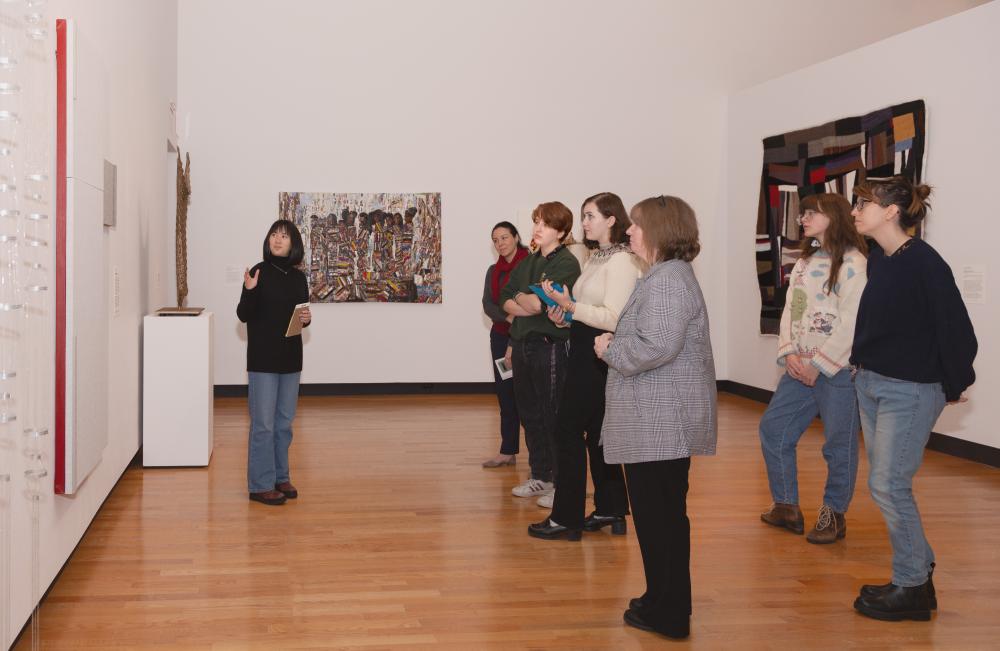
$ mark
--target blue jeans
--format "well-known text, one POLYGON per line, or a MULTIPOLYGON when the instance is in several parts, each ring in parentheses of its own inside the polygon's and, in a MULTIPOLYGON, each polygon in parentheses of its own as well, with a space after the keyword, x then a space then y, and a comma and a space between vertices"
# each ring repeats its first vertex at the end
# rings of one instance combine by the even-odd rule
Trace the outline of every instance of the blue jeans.
POLYGON ((935 557, 926 539, 912 489, 912 480, 922 461, 925 446, 932 428, 946 404, 941 383, 919 383, 893 379, 862 368, 855 379, 869 464, 869 487, 873 499, 879 507, 886 521, 893 552, 891 583, 905 588, 925 584, 935 557))
POLYGON ((846 368, 830 379, 821 373, 811 388, 787 374, 783 375, 759 426, 759 434, 773 502, 799 505, 796 450, 800 438, 818 414, 823 420, 825 441, 822 452, 827 465, 827 475, 823 503, 839 513, 846 513, 854 492, 858 463, 858 434, 860 423, 856 393, 850 371, 846 368))
POLYGON ((300 373, 271 373, 249 372, 248 399, 251 423, 248 448, 248 492, 264 492, 274 490, 276 484, 290 481, 289 472, 288 451, 292 438, 292 423, 296 410, 300 373))

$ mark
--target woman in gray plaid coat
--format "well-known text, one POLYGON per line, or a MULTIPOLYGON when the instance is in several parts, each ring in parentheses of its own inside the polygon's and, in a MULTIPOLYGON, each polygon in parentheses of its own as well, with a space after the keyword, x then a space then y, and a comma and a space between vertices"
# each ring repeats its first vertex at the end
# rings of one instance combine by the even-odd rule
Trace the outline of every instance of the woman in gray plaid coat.
POLYGON ((690 262, 700 251, 695 213, 687 203, 676 197, 662 196, 642 201, 631 210, 632 226, 628 232, 633 250, 651 265, 648 274, 636 282, 635 290, 622 311, 616 331, 596 338, 594 351, 609 365, 602 439, 606 463, 624 463, 633 520, 643 560, 647 586, 645 594, 631 601, 623 619, 629 625, 675 638, 687 638, 691 611, 690 554, 690 525, 685 511, 691 455, 714 455, 717 432, 715 371, 705 302, 690 262))

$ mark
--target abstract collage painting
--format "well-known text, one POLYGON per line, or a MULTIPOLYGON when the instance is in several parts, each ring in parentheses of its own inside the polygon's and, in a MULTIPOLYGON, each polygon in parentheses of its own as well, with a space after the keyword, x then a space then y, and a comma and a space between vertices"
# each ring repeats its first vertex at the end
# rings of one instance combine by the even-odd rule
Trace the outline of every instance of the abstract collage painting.
POLYGON ((294 221, 303 236, 311 302, 383 302, 442 303, 441 193, 328 193, 282 192, 279 196, 279 218, 294 221))

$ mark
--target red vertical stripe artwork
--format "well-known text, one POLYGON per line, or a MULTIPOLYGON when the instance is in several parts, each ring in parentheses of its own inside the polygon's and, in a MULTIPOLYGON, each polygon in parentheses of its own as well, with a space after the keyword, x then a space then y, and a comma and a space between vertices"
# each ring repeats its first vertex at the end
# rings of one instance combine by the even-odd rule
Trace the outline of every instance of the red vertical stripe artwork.
POLYGON ((65 20, 56 20, 57 109, 56 124, 56 205, 55 344, 55 389, 54 393, 55 411, 55 459, 54 488, 56 494, 65 494, 66 462, 66 360, 67 248, 67 93, 67 25, 65 20))

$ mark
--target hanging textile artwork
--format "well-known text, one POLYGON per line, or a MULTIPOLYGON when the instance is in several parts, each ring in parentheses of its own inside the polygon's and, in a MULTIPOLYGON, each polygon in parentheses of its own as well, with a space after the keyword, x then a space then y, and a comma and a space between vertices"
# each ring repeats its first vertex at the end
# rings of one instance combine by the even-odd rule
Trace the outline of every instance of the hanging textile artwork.
POLYGON ((770 137, 763 140, 763 161, 755 246, 757 272, 761 295, 760 333, 777 335, 790 273, 799 255, 802 233, 797 220, 800 200, 809 195, 826 192, 837 192, 852 200, 853 188, 866 179, 903 175, 915 182, 921 182, 926 138, 924 101, 917 100, 876 111, 863 116, 840 119, 821 126, 770 137))
POLYGON ((279 218, 295 221, 303 237, 311 302, 386 302, 441 303, 441 193, 315 193, 281 192, 279 196, 279 218))

